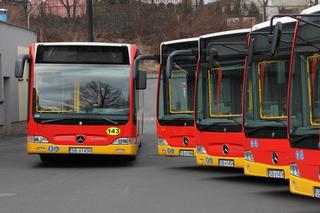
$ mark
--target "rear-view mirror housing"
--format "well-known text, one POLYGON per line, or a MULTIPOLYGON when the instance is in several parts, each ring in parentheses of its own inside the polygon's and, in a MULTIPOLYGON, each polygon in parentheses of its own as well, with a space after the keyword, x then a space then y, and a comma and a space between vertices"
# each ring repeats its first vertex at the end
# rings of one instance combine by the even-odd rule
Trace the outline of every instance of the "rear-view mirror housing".
POLYGON ((143 70, 139 70, 138 72, 138 76, 136 80, 136 89, 139 90, 145 90, 147 87, 147 72, 143 70))
POLYGON ((26 60, 29 60, 29 55, 27 54, 23 54, 25 55, 19 55, 16 61, 15 68, 15 77, 18 78, 23 78, 24 71, 25 65, 26 60))
POLYGON ((272 35, 270 35, 271 41, 271 54, 272 56, 276 56, 279 49, 281 39, 282 29, 282 24, 281 22, 277 22, 274 28, 272 35))

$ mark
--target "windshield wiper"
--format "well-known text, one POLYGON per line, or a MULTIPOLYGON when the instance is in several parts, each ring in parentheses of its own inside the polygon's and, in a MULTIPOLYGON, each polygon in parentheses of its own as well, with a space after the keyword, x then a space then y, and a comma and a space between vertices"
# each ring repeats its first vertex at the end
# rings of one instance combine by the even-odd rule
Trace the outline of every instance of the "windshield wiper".
POLYGON ((44 120, 39 120, 41 124, 51 123, 59 121, 70 120, 75 118, 69 117, 61 117, 63 118, 58 118, 50 119, 46 120, 48 119, 44 120))
POLYGON ((179 121, 183 121, 187 122, 189 121, 193 121, 193 117, 191 118, 186 118, 178 117, 180 118, 175 118, 171 120, 167 119, 158 119, 161 124, 164 125, 172 122, 179 121))
MULTIPOLYGON (((247 134, 252 134, 262 129, 271 128, 279 128, 279 125, 278 127, 276 126, 265 125, 261 126, 251 127, 246 127, 245 130, 247 134), (248 129, 249 128, 251 129, 248 129)), ((287 127, 285 126, 287 125, 283 126, 281 127, 287 127)), ((282 122, 281 122, 282 124, 284 123, 282 122)))
POLYGON ((238 121, 233 117, 226 117, 227 120, 229 120, 233 121, 240 126, 243 126, 241 125, 243 124, 238 121))
MULTIPOLYGON (((215 122, 204 126, 199 128, 199 130, 203 131, 215 126, 224 125, 230 125, 231 123, 223 121, 217 121, 219 122, 215 122)), ((235 121, 238 125, 239 123, 235 121)), ((233 121, 235 120, 229 119, 233 121)))
POLYGON ((284 126, 282 127, 287 127, 287 125, 286 121, 279 119, 273 119, 268 121, 272 121, 278 123, 280 123, 284 126))
MULTIPOLYGON (((118 122, 115 121, 111 119, 103 114, 99 113, 91 113, 88 115, 93 115, 100 116, 96 118, 101 118, 109 122, 110 123, 115 124, 113 125, 118 125, 118 122)), ((88 119, 93 119, 91 117, 88 119)))
POLYGON ((101 118, 107 121, 112 124, 116 125, 119 123, 115 121, 111 119, 110 119, 102 114, 89 114, 91 115, 95 115, 100 116, 95 118, 89 117, 90 118, 86 117, 79 116, 73 117, 64 117, 45 120, 40 120, 40 123, 44 124, 57 122, 60 121, 71 120, 75 119, 80 120, 78 119, 82 120, 81 119, 85 120, 96 119, 94 120, 101 118))

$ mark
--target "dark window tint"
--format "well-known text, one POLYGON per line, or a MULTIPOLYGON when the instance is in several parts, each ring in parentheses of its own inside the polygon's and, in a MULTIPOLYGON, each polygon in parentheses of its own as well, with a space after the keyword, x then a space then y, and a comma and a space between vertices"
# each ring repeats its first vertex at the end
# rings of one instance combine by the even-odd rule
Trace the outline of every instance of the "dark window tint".
POLYGON ((79 64, 129 64, 129 58, 128 47, 124 46, 72 46, 43 46, 39 45, 37 50, 36 63, 56 63, 79 64))

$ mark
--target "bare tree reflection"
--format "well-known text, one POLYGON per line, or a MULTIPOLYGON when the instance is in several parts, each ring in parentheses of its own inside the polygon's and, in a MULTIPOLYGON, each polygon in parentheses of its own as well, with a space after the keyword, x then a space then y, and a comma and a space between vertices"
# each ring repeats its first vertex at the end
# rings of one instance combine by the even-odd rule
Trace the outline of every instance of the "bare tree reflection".
POLYGON ((81 107, 88 111, 92 110, 94 108, 123 108, 128 106, 128 102, 124 96, 121 90, 122 89, 112 87, 111 85, 101 81, 92 81, 83 86, 81 86, 80 99, 81 103, 81 107))

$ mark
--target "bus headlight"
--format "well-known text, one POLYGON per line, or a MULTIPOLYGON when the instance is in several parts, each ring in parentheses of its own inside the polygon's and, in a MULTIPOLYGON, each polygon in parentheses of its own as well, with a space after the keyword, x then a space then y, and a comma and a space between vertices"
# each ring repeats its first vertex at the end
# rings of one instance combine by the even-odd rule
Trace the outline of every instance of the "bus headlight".
POLYGON ((135 144, 137 143, 137 139, 135 137, 131 137, 129 138, 119 138, 117 139, 113 142, 111 143, 114 145, 128 145, 135 144))
POLYGON ((246 151, 245 150, 244 155, 245 160, 249 161, 254 162, 254 158, 252 152, 250 151, 246 151))
POLYGON ((196 148, 198 154, 207 154, 207 152, 205 148, 201 145, 197 145, 196 148))
POLYGON ((31 143, 49 143, 48 139, 42 136, 27 136, 27 141, 31 143))
POLYGON ((158 138, 158 145, 167 146, 168 146, 168 144, 167 140, 162 138, 158 138))
POLYGON ((291 175, 296 177, 300 177, 300 172, 296 164, 290 164, 290 171, 291 175))

